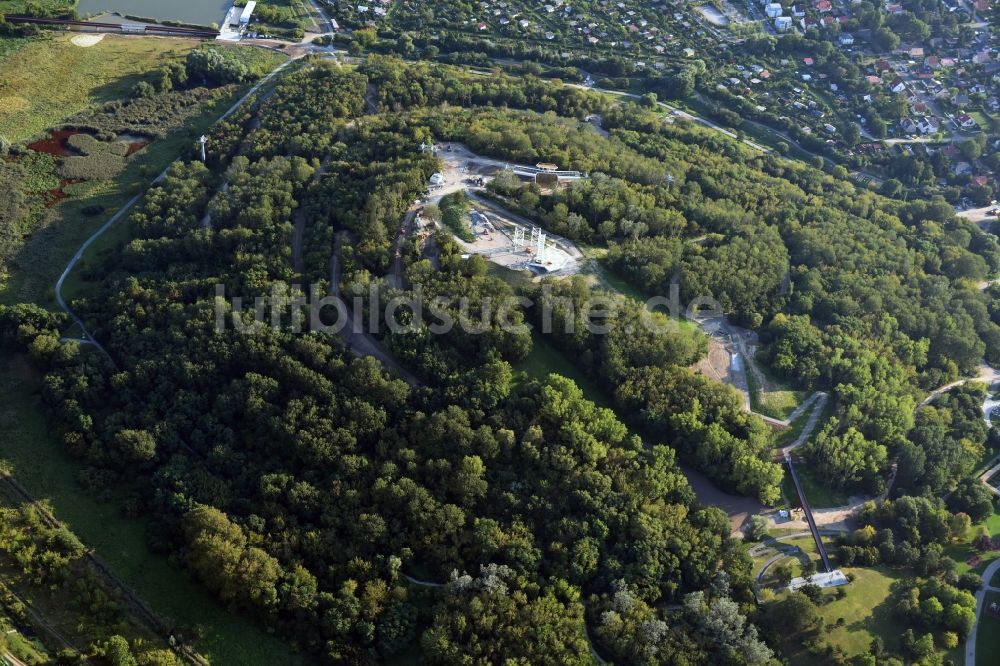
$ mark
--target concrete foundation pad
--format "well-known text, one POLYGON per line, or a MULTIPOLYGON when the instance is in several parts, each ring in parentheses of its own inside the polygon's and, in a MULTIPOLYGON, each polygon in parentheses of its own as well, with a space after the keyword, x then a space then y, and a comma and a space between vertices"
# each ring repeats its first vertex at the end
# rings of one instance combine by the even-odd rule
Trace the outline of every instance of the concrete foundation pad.
POLYGON ((799 577, 792 579, 788 587, 789 591, 795 591, 808 584, 813 584, 823 588, 829 588, 847 585, 849 581, 845 575, 841 570, 835 570, 829 573, 818 573, 808 578, 799 577))

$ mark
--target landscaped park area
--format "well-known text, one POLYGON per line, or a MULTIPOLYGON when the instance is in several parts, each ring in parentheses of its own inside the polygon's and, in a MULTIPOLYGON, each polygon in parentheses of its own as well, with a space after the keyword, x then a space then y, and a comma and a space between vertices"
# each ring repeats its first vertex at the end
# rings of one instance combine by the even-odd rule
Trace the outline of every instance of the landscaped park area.
MULTIPOLYGON (((820 641, 809 631, 792 631, 785 636, 784 653, 793 664, 808 666, 828 664, 835 651, 849 658, 868 653, 873 640, 880 639, 890 651, 899 653, 901 637, 907 626, 892 615, 893 584, 902 579, 904 574, 886 567, 840 567, 851 582, 846 586, 820 590, 817 595, 815 607, 821 622, 820 641)), ((812 536, 773 531, 775 541, 769 540, 764 544, 751 545, 755 574, 763 574, 758 578, 760 599, 764 602, 765 611, 776 607, 790 595, 780 580, 783 567, 785 576, 797 577, 803 575, 804 563, 810 561, 822 570, 812 536)), ((943 655, 961 663, 961 647, 956 647, 943 655)), ((831 553, 835 552, 835 537, 824 537, 824 542, 831 553)))

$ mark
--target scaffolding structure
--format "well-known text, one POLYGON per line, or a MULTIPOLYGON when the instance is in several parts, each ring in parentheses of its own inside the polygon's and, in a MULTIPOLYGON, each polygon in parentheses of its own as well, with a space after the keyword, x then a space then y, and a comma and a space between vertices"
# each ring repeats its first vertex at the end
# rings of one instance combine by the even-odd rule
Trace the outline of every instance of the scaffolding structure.
POLYGON ((538 235, 536 243, 536 252, 535 261, 540 264, 544 264, 546 260, 547 240, 547 235, 538 228, 538 235))

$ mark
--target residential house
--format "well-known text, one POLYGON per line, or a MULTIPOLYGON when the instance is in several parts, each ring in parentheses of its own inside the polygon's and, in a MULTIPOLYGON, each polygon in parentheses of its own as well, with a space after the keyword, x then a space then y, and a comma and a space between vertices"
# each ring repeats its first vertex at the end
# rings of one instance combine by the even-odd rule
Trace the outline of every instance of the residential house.
POLYGON ((904 133, 908 135, 917 133, 917 127, 913 120, 907 117, 905 117, 900 119, 899 123, 900 127, 904 133))
POLYGON ((959 125, 961 127, 965 129, 972 129, 977 127, 975 120, 967 114, 962 113, 956 117, 956 121, 959 125))
POLYGON ((839 41, 841 45, 845 46, 849 46, 855 44, 855 40, 854 36, 850 33, 842 33, 839 37, 839 41))
POLYGON ((920 117, 917 123, 917 129, 924 135, 933 134, 940 130, 940 120, 933 116, 920 117))

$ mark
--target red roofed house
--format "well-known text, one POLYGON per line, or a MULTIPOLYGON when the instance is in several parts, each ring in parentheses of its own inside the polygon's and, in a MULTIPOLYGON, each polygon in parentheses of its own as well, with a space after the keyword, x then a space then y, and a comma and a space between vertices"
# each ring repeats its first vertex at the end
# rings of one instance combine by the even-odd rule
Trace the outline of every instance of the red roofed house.
POLYGON ((828 0, 818 0, 815 4, 816 11, 824 12, 828 12, 832 10, 832 3, 828 0))

